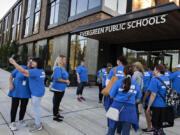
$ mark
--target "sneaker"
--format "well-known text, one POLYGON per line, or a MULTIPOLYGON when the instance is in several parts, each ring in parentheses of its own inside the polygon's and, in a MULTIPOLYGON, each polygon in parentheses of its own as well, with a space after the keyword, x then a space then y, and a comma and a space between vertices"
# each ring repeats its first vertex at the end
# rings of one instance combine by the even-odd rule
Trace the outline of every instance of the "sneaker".
POLYGON ((82 102, 81 98, 77 98, 77 101, 82 102))
POLYGON ((80 97, 80 99, 85 101, 87 100, 83 97, 80 97))
POLYGON ((28 126, 26 122, 24 120, 20 120, 19 123, 20 126, 23 127, 27 127, 28 126))
POLYGON ((59 115, 56 117, 63 119, 64 119, 64 117, 60 115, 59 115))
POLYGON ((29 130, 29 132, 33 133, 34 132, 42 130, 43 126, 42 128, 42 124, 41 124, 38 126, 36 125, 29 130))
POLYGON ((63 120, 57 117, 54 117, 53 120, 58 122, 62 122, 63 120))
POLYGON ((102 102, 103 101, 99 101, 100 105, 102 102))
POLYGON ((9 126, 11 130, 12 131, 16 131, 17 129, 15 122, 12 122, 9 126))
POLYGON ((152 129, 150 130, 146 129, 142 129, 143 132, 150 133, 155 131, 152 129))

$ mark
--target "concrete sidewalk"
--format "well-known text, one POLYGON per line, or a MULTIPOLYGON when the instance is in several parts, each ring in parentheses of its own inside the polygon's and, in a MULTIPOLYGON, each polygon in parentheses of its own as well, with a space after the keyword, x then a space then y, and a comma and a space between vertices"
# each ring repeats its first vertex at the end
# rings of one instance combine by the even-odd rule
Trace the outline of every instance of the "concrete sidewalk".
MULTIPOLYGON (((53 93, 46 89, 46 93, 42 100, 41 109, 41 114, 44 129, 35 133, 29 133, 28 128, 24 128, 20 127, 18 131, 13 132, 9 129, 8 125, 10 121, 10 114, 11 98, 7 97, 9 84, 8 80, 10 73, 0 69, 0 126, 0 135, 105 135, 107 130, 106 123, 105 111, 104 110, 103 105, 98 103, 98 87, 89 87, 85 88, 84 94, 87 100, 81 103, 77 102, 75 94, 77 89, 74 87, 67 88, 65 95, 62 102, 61 107, 63 110, 62 114, 65 118, 63 122, 59 123, 52 121, 52 95, 53 93)), ((177 119, 173 128, 166 129, 166 135, 180 135, 180 119, 177 119)), ((25 120, 30 123, 33 121, 33 113, 31 107, 31 100, 28 106, 26 115, 25 120)), ((140 127, 144 128, 146 127, 144 115, 140 115, 140 127)), ((136 133, 132 130, 130 135, 145 135, 141 130, 136 133)), ((16 119, 18 121, 18 113, 16 119)))

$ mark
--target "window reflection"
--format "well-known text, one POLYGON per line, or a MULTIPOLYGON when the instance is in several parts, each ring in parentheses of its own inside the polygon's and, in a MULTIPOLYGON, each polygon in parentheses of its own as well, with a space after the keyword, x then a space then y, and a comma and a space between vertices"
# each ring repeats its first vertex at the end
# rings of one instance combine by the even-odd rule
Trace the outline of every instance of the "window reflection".
POLYGON ((89 0, 89 5, 88 9, 91 9, 96 7, 100 5, 101 4, 101 0, 89 0))
POLYGON ((147 8, 150 7, 155 6, 155 0, 133 0, 132 12, 133 11, 134 11, 147 8))
POLYGON ((70 64, 69 66, 70 72, 72 75, 75 71, 77 67, 80 63, 80 61, 85 59, 86 55, 87 39, 83 37, 77 35, 73 35, 71 36, 71 40, 70 55, 70 59, 69 63, 70 64))
POLYGON ((115 0, 105 0, 105 6, 115 11, 117 10, 117 2, 119 1, 115 0))
POLYGON ((81 13, 87 10, 87 8, 88 0, 78 0, 77 5, 77 14, 80 13, 81 13))
POLYGON ((180 0, 170 0, 170 2, 174 2, 177 6, 178 4, 179 6, 180 0))
POLYGON ((59 14, 59 2, 61 1, 57 0, 55 0, 51 2, 49 6, 50 6, 50 16, 49 25, 57 24, 58 22, 59 16, 58 18, 59 14))
POLYGON ((50 40, 49 41, 49 55, 48 66, 51 66, 52 65, 52 61, 53 51, 53 39, 52 39, 50 40))

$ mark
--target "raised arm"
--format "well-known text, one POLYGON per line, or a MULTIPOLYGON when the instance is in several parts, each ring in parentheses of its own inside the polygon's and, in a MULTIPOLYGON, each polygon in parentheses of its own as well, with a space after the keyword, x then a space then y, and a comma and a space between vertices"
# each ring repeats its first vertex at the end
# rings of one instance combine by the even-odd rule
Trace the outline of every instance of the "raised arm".
POLYGON ((28 71, 28 70, 23 69, 20 65, 16 63, 16 61, 12 58, 10 58, 9 61, 12 65, 14 65, 15 68, 24 75, 24 76, 29 77, 30 75, 28 71))

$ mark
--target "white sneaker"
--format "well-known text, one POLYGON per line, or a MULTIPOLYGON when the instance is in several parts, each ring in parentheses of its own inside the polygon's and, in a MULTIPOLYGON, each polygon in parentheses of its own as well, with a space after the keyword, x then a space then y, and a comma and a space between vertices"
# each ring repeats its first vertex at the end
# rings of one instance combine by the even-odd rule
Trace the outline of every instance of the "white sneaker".
POLYGON ((39 126, 36 125, 29 130, 29 132, 33 133, 34 132, 42 130, 43 127, 41 123, 39 126))
POLYGON ((19 122, 19 126, 23 127, 27 127, 28 126, 26 122, 24 120, 20 120, 19 122))
POLYGON ((17 129, 15 122, 12 122, 9 126, 12 131, 16 131, 17 129))

